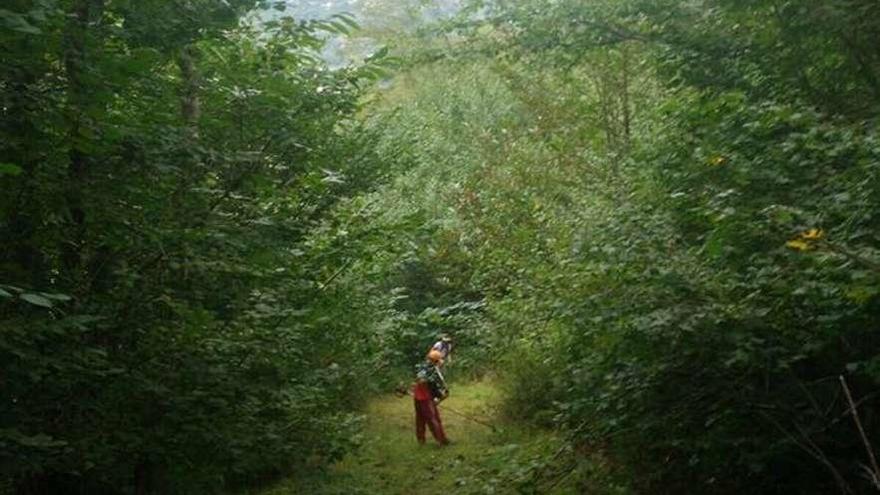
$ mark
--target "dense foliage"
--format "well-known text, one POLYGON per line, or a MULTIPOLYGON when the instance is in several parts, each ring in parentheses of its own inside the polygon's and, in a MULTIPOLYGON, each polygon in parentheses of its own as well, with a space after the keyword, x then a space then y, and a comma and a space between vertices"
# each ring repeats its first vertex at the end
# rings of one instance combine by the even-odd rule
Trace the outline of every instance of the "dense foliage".
POLYGON ((568 471, 599 452, 607 467, 604 488, 642 492, 865 493, 878 486, 865 442, 880 436, 876 402, 880 265, 880 142, 877 127, 879 59, 876 2, 572 1, 555 2, 480 2, 407 53, 415 65, 383 96, 386 133, 395 143, 413 143, 394 156, 410 165, 383 197, 394 210, 420 215, 429 232, 408 255, 420 265, 419 284, 442 282, 446 302, 481 302, 466 338, 506 377, 509 413, 545 424, 567 425, 574 447, 568 471), (860 436, 841 385, 841 376, 853 394, 866 435, 860 436))
MULTIPOLYGON (((876 419, 878 295, 880 152, 876 122, 878 105, 877 6, 874 2, 685 2, 669 1, 593 2, 564 1, 548 6, 538 2, 478 2, 479 21, 453 24, 457 36, 469 36, 452 51, 457 63, 489 64, 492 69, 475 83, 456 77, 445 90, 467 99, 463 86, 476 90, 504 82, 513 111, 506 124, 490 110, 500 103, 483 95, 463 102, 469 110, 432 127, 423 141, 435 141, 437 128, 446 129, 448 142, 461 146, 460 126, 484 133, 475 160, 458 151, 471 165, 446 201, 456 209, 458 246, 472 268, 471 289, 482 294, 510 388, 510 412, 541 421, 568 424, 579 452, 603 451, 626 488, 649 492, 849 493, 871 491, 873 469, 838 379, 842 375, 854 392, 868 439, 880 433, 876 419), (488 114, 496 125, 482 124, 488 114)), ((432 112, 456 112, 458 100, 446 97, 432 112)))
POLYGON ((471 1, 452 19, 449 2, 395 2, 397 11, 377 0, 374 31, 406 64, 390 79, 386 49, 357 66, 330 71, 319 57, 328 33, 343 34, 356 26, 348 15, 301 23, 279 15, 248 16, 260 1, 17 0, 0 10, 0 189, 0 363, 0 487, 23 493, 202 493, 287 472, 321 467, 355 446, 359 400, 373 387, 399 381, 439 331, 454 333, 458 347, 450 375, 457 378, 498 373, 509 417, 567 431, 569 448, 517 468, 516 483, 491 478, 468 484, 481 490, 546 492, 564 477, 592 493, 870 493, 880 489, 880 472, 869 454, 880 437, 880 200, 880 8, 874 0, 563 0, 471 1), (442 19, 429 29, 414 29, 411 19, 442 19), (367 92, 363 82, 385 78, 367 92))
POLYGON ((330 280, 348 253, 336 229, 320 227, 329 210, 341 199, 371 188, 382 175, 369 144, 372 138, 350 118, 358 110, 359 83, 378 69, 375 61, 356 69, 328 71, 318 56, 326 32, 343 33, 356 25, 349 16, 303 22, 277 15, 262 25, 246 14, 259 5, 251 1, 163 1, 43 0, 6 2, 1 10, 0 131, 0 354, 2 390, 0 405, 0 485, 20 493, 203 493, 222 485, 246 483, 305 464, 316 466, 340 456, 356 438, 355 407, 364 392, 357 379, 358 348, 367 330, 358 324, 362 308, 330 280))

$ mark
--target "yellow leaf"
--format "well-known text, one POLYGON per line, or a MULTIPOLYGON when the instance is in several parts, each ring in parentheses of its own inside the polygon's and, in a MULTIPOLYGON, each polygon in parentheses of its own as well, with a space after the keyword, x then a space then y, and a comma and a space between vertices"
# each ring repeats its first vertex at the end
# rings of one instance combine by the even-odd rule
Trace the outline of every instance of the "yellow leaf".
POLYGON ((801 238, 808 240, 816 240, 820 239, 824 237, 824 231, 821 229, 813 228, 801 234, 801 238))
POLYGON ((719 166, 725 163, 726 162, 726 158, 722 156, 716 156, 710 160, 710 163, 715 166, 719 166))
POLYGON ((805 251, 810 249, 810 245, 806 242, 800 239, 793 239, 786 242, 786 246, 792 249, 800 251, 805 251))

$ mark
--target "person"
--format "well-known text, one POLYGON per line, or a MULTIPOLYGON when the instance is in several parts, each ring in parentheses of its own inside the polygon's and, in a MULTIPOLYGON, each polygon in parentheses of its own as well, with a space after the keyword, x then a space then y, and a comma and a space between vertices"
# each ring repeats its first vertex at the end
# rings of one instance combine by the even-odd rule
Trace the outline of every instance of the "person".
POLYGON ((425 432, 427 426, 436 440, 442 447, 450 443, 445 434, 437 405, 441 401, 449 396, 448 388, 439 369, 442 364, 442 354, 438 351, 432 349, 427 355, 425 361, 416 366, 416 379, 413 389, 413 393, 416 422, 416 436, 418 443, 423 445, 426 441, 425 432))
POLYGON ((431 350, 435 350, 441 353, 443 363, 447 364, 451 364, 451 355, 453 347, 453 340, 449 334, 441 334, 438 341, 431 346, 431 350))

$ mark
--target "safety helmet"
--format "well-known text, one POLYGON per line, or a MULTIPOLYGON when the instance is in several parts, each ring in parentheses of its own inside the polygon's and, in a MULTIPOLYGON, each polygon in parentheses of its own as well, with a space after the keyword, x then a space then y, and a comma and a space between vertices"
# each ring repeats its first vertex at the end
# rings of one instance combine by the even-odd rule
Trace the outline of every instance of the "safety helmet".
POLYGON ((441 363, 443 359, 443 355, 440 351, 431 349, 433 350, 429 351, 426 357, 429 360, 435 363, 441 363))

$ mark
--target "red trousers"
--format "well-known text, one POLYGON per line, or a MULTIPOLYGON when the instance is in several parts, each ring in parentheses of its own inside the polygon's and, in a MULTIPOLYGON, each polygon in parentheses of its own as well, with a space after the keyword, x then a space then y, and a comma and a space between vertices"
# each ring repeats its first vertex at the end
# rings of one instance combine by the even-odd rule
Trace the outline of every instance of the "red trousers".
POLYGON ((425 428, 428 427, 436 441, 442 445, 448 444, 439 414, 439 410, 432 399, 427 400, 414 400, 416 420, 416 436, 419 443, 425 443, 426 439, 425 434, 425 428))

